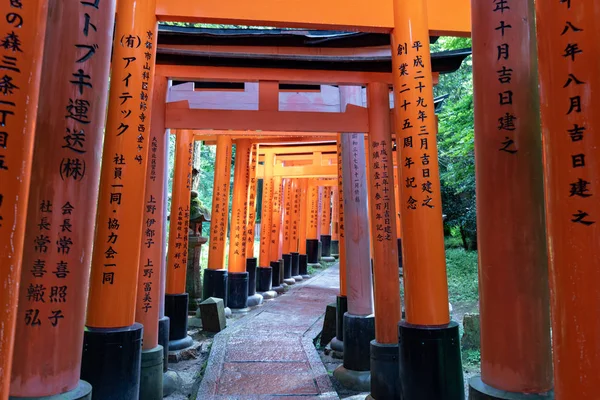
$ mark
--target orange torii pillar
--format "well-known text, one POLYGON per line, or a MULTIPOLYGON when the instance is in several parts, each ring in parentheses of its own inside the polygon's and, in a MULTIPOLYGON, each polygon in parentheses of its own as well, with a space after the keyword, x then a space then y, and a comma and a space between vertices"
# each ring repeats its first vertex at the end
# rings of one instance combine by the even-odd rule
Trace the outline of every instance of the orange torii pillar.
MULTIPOLYGON (((7 202, 2 205, 4 219, 0 221, 3 229, 15 229, 4 224, 26 216, 25 236, 16 241, 23 264, 19 285, 2 287, 1 292, 12 292, 19 286, 14 347, 0 358, 8 357, 14 349, 11 375, 0 374, 0 384, 3 399, 10 396, 36 398, 59 395, 75 399, 90 399, 92 389, 89 383, 80 380, 80 373, 87 284, 94 226, 88 222, 89 216, 96 213, 98 179, 100 168, 97 158, 101 151, 107 96, 111 35, 114 19, 114 2, 105 4, 97 10, 74 3, 67 5, 52 2, 48 11, 41 2, 32 2, 17 10, 5 5, 6 20, 11 26, 5 41, 12 43, 12 49, 4 46, 2 67, 5 77, 14 77, 13 86, 2 98, 3 125, 7 131, 3 139, 7 148, 15 152, 8 157, 0 159, 0 174, 3 192, 8 187, 7 202), (18 170, 32 175, 23 177, 23 182, 32 184, 26 211, 24 205, 27 192, 9 177, 8 173, 18 176, 18 170), (87 11, 98 29, 86 36, 78 20, 87 11), (98 43, 100 47, 96 53, 84 60, 77 44, 98 43), (44 42, 44 36, 35 32, 37 22, 45 26, 46 42, 42 58, 42 45, 36 45, 34 41, 44 42), (30 165, 23 157, 31 154, 31 145, 25 144, 35 138, 32 168, 22 168, 21 164, 30 165), (89 75, 85 81, 90 85, 82 85, 74 78, 80 70, 89 75), (37 107, 37 123, 34 109, 28 107, 26 97, 29 93, 34 95, 32 107, 37 107), (60 53, 64 68, 55 71, 56 54, 60 53), (27 86, 30 78, 32 85, 39 85, 39 104, 36 103, 38 90, 27 86), (18 216, 4 208, 10 204, 18 209, 18 216), (15 193, 24 195, 23 203, 15 203, 15 193), (82 105, 81 114, 74 108, 75 104, 82 105), (42 76, 35 70, 41 68, 42 76), (25 118, 31 118, 32 126, 25 118)), ((12 335, 12 329, 1 333, 4 351, 5 334, 12 335)), ((8 260, 0 268, 18 267, 8 260)))
POLYGON ((401 222, 400 199, 400 180, 399 171, 396 160, 399 158, 398 153, 399 151, 397 147, 396 148, 394 158, 394 191, 395 199, 396 221, 397 248, 398 256, 398 261, 400 273, 402 274, 403 263, 402 260, 402 247, 401 222))
POLYGON ((309 178, 306 199, 307 217, 304 223, 306 224, 306 247, 307 261, 309 265, 319 265, 319 249, 320 241, 318 240, 319 212, 319 191, 318 180, 309 178))
POLYGON ((194 132, 190 130, 175 130, 176 139, 174 167, 172 188, 171 207, 169 219, 169 232, 165 294, 165 314, 169 319, 169 351, 184 349, 192 345, 193 341, 187 333, 188 324, 189 297, 186 291, 186 282, 188 247, 190 207, 192 180, 194 141, 194 132))
POLYGON ((0 399, 8 398, 18 300, 18 286, 21 276, 21 272, 31 171, 41 69, 47 13, 47 0, 41 0, 27 3, 11 3, 1 27, 3 32, 16 32, 21 43, 18 48, 3 47, 0 51, 2 55, 5 78, 13 85, 6 91, 0 112, 3 116, 3 129, 0 133, 0 179, 3 183, 0 189, 0 288, 0 303, 2 307, 0 311, 0 399), (28 23, 23 26, 19 18, 28 23))
POLYGON ((481 375, 470 379, 470 399, 500 399, 520 395, 535 399, 548 397, 552 388, 552 362, 550 336, 549 291, 544 219, 543 171, 536 69, 536 43, 534 34, 534 1, 512 2, 508 5, 474 2, 472 6, 473 30, 476 177, 477 181, 477 211, 481 332, 481 375), (504 125, 508 118, 514 118, 512 126, 504 125), (507 58, 497 55, 506 48, 507 58))
POLYGON ((396 215, 394 185, 392 139, 390 130, 389 95, 388 84, 380 82, 367 84, 367 95, 369 122, 369 149, 371 162, 370 175, 370 205, 372 228, 374 289, 375 309, 375 340, 371 342, 371 398, 376 399, 400 399, 401 393, 398 377, 398 346, 397 325, 401 318, 400 288, 398 266, 398 244, 396 236, 396 215))
POLYGON ((321 257, 324 261, 331 262, 335 261, 331 254, 331 242, 332 238, 331 231, 331 215, 332 217, 331 204, 332 194, 330 186, 326 185, 322 187, 322 199, 321 203, 320 226, 321 226, 320 233, 320 238, 322 245, 321 257))
POLYGON ((347 294, 347 283, 345 239, 344 228, 344 209, 342 157, 342 146, 341 142, 342 134, 338 133, 337 138, 337 167, 338 171, 337 184, 337 197, 339 244, 339 294, 336 298, 336 336, 331 340, 330 345, 331 349, 339 353, 343 353, 343 324, 344 314, 348 311, 347 294))
MULTIPOLYGON (((132 398, 139 395, 143 326, 135 321, 138 276, 144 219, 146 174, 150 142, 150 120, 152 113, 152 85, 154 77, 157 25, 153 1, 145 8, 139 8, 136 0, 119 0, 113 42, 111 80, 99 191, 88 305, 82 364, 82 377, 92 384, 94 398, 132 398)), ((87 16, 99 3, 81 2, 87 6, 84 29, 91 33, 93 29, 87 16)))
POLYGON ((431 400, 464 400, 464 387, 458 324, 449 318, 448 296, 436 135, 436 120, 434 112, 432 74, 426 6, 424 2, 409 2, 401 0, 393 0, 394 12, 394 29, 392 33, 392 54, 394 77, 394 92, 395 130, 398 143, 412 142, 412 146, 399 146, 398 165, 400 169, 404 274, 406 320, 399 324, 400 383, 404 397, 408 399, 431 400))
POLYGON ((600 31, 600 12, 597 2, 572 1, 537 2, 537 31, 539 60, 542 128, 547 230, 548 237, 554 368, 554 392, 557 399, 574 399, 589 400, 598 398, 600 359, 600 326, 597 321, 600 308, 600 290, 597 284, 600 280, 600 194, 600 76, 599 43, 600 31))
POLYGON ((282 180, 282 202, 281 207, 283 224, 281 228, 282 242, 282 257, 284 264, 284 280, 286 284, 295 284, 295 280, 292 276, 292 257, 290 249, 291 243, 290 244, 291 236, 291 212, 293 196, 292 195, 292 181, 289 177, 282 180))
POLYGON ((304 279, 309 278, 308 271, 307 240, 307 221, 309 218, 309 209, 307 200, 309 191, 309 178, 300 178, 298 182, 299 207, 298 224, 298 242, 299 264, 299 274, 304 279))
POLYGON ((249 274, 246 270, 246 257, 245 252, 247 243, 246 238, 246 217, 248 197, 249 181, 249 172, 248 168, 251 156, 252 142, 248 139, 244 139, 236 141, 236 151, 234 171, 234 182, 232 200, 231 227, 229 241, 228 276, 228 306, 233 310, 243 310, 248 308, 248 288, 249 274))
MULTIPOLYGON (((341 139, 342 151, 342 160, 345 232, 349 234, 345 236, 346 272, 348 291, 348 310, 343 317, 343 339, 344 363, 334 371, 334 375, 345 387, 357 388, 354 390, 367 391, 370 387, 370 343, 375 337, 375 331, 373 309, 373 296, 369 229, 369 213, 367 205, 367 170, 364 133, 343 134, 341 139)), ((348 104, 362 102, 361 87, 340 87, 340 95, 343 108, 348 104)))
POLYGON ((257 289, 264 299, 272 299, 278 295, 273 289, 273 277, 277 273, 277 284, 274 286, 279 286, 279 264, 276 265, 274 270, 270 263, 271 231, 271 224, 273 201, 273 180, 274 164, 275 160, 274 153, 267 151, 264 156, 264 173, 262 181, 262 194, 259 255, 259 265, 257 277, 257 289))
POLYGON ((203 283, 203 300, 212 297, 223 299, 224 306, 227 307, 228 299, 228 272, 225 268, 225 252, 228 224, 231 167, 232 149, 232 140, 230 136, 221 134, 217 136, 216 147, 216 154, 214 174, 213 197, 208 258, 208 268, 204 270, 203 283))
POLYGON ((331 228, 331 256, 338 260, 339 256, 339 190, 337 186, 333 186, 332 189, 332 205, 331 228))
POLYGON ((290 218, 291 222, 290 233, 290 246, 289 248, 291 256, 292 270, 292 278, 296 281, 302 281, 303 277, 300 273, 300 259, 299 246, 298 242, 300 221, 299 219, 300 215, 301 191, 299 179, 291 179, 291 187, 290 196, 292 197, 291 202, 291 213, 290 218))
POLYGON ((249 190, 246 211, 246 245, 245 249, 246 265, 246 270, 249 274, 248 289, 248 307, 260 305, 263 301, 263 295, 256 293, 258 286, 258 258, 254 257, 256 216, 257 170, 259 144, 253 144, 251 150, 250 162, 247 169, 249 178, 249 190))
POLYGON ((282 252, 283 238, 282 231, 283 217, 281 204, 283 197, 282 176, 273 176, 273 188, 271 220, 270 239, 270 262, 273 269, 273 279, 272 277, 273 290, 279 293, 283 291, 286 286, 295 282, 286 281, 284 277, 284 261, 282 257, 282 252))

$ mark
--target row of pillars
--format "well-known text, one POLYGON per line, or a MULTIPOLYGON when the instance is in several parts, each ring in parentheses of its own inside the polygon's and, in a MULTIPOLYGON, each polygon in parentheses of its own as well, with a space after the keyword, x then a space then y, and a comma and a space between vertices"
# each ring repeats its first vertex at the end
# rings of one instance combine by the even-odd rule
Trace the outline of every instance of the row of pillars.
MULTIPOLYGON (((186 245, 187 229, 174 236, 166 274, 162 269, 165 205, 165 132, 150 128, 163 112, 166 82, 153 89, 156 34, 155 2, 135 8, 136 1, 89 1, 49 2, 14 2, 2 6, 2 100, 0 229, 1 265, 0 397, 41 397, 67 393, 73 398, 105 398, 139 398, 140 365, 163 365, 159 328, 163 308, 178 313, 185 284, 175 250, 186 245), (153 99, 158 109, 150 120, 153 99)), ((599 358, 597 315, 600 203, 594 200, 594 189, 599 183, 597 115, 593 112, 600 84, 597 76, 598 12, 592 3, 571 1, 541 2, 498 1, 473 3, 474 60, 482 344, 482 382, 471 381, 471 394, 477 398, 502 398, 507 392, 546 396, 552 387, 552 363, 556 398, 594 399, 599 358), (539 67, 540 98, 537 92, 536 63, 539 67), (507 319, 516 327, 507 330, 507 319)), ((386 84, 369 83, 369 172, 371 185, 366 185, 361 134, 345 134, 340 138, 343 217, 340 211, 340 254, 348 311, 344 316, 344 350, 353 345, 350 327, 375 326, 375 341, 371 343, 371 377, 395 375, 372 387, 373 398, 387 398, 388 393, 408 399, 459 399, 463 394, 457 324, 449 319, 426 10, 422 2, 395 1, 392 41, 400 203, 406 318, 401 321, 393 204, 388 153, 392 143, 382 109, 386 84), (370 210, 372 223, 349 225, 350 217, 367 218, 370 210)), ((185 225, 187 208, 171 210, 171 228, 185 225)), ((210 265, 223 256, 217 244, 210 265)), ((271 251, 272 237, 267 257, 279 256, 279 249, 271 251)), ((177 174, 191 183, 191 175, 177 174)))

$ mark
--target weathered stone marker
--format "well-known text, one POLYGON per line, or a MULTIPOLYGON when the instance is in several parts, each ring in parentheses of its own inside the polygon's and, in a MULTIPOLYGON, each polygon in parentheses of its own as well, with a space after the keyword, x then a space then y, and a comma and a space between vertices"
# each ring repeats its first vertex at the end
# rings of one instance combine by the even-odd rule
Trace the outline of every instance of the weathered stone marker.
POLYGON ((327 305, 324 319, 323 323, 323 327, 320 339, 320 345, 323 347, 330 343, 336 334, 336 303, 332 303, 327 305))
POLYGON ((211 332, 219 332, 226 328, 226 320, 223 299, 211 297, 200 303, 200 310, 203 330, 211 332))

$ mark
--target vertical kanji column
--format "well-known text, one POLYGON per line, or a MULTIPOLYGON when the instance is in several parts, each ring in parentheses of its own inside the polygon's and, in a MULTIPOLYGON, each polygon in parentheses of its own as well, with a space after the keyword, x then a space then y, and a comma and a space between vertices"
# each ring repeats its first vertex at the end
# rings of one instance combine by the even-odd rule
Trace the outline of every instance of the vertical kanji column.
POLYGON ((204 270, 203 283, 203 298, 214 297, 223 299, 224 306, 227 306, 227 294, 228 273, 225 267, 225 248, 227 236, 229 205, 232 147, 232 141, 230 136, 219 134, 217 137, 212 209, 208 258, 208 269, 204 270))
POLYGON ((473 37, 476 177, 477 183, 477 210, 481 336, 481 376, 470 379, 470 397, 474 399, 503 399, 509 393, 544 398, 552 388, 552 368, 550 334, 549 296, 544 218, 542 146, 540 131, 535 29, 535 11, 533 1, 496 1, 488 3, 472 2, 473 37))
POLYGON ((337 186, 332 187, 332 199, 331 201, 332 205, 331 228, 331 256, 337 259, 339 258, 339 190, 337 186))
POLYGON ((18 283, 21 277, 27 210, 31 173, 41 71, 47 13, 47 0, 39 0, 22 4, 22 2, 12 2, 2 8, 5 12, 4 19, 0 25, 3 44, 1 51, 2 88, 3 98, 0 107, 3 128, 0 132, 0 180, 3 184, 0 190, 0 288, 0 302, 2 306, 0 310, 0 399, 8 398, 17 313, 18 293, 18 283))
POLYGON ((292 181, 289 177, 282 180, 282 201, 281 205, 282 219, 281 233, 282 249, 282 258, 284 262, 284 279, 286 279, 288 284, 294 284, 295 280, 292 275, 292 257, 290 248, 291 246, 291 210, 292 204, 292 181))
POLYGON ((340 287, 339 294, 336 298, 336 335, 332 340, 330 344, 331 349, 343 354, 343 318, 348 309, 347 294, 347 288, 346 253, 344 227, 344 199, 343 192, 342 143, 341 145, 342 134, 338 133, 336 145, 337 151, 337 168, 338 172, 337 181, 337 197, 339 239, 339 285, 340 287))
MULTIPOLYGON (((370 342, 374 339, 375 333, 373 310, 373 297, 369 229, 369 214, 367 206, 367 172, 364 134, 360 133, 341 134, 344 211, 345 237, 346 271, 348 290, 348 309, 343 318, 344 334, 343 338, 344 364, 334 371, 334 376, 344 385, 366 391, 370 389, 370 342)), ((340 87, 340 95, 343 108, 349 103, 362 104, 361 87, 340 87)))
MULTIPOLYGON (((111 81, 98 202, 97 224, 92 259, 92 265, 81 376, 92 384, 94 398, 114 398, 139 396, 142 331, 142 325, 135 322, 136 300, 142 238, 142 227, 144 223, 145 187, 149 148, 152 87, 155 66, 156 22, 153 1, 144 8, 137 7, 136 0, 123 0, 118 3, 112 54, 111 81)), ((101 5, 101 1, 94 1, 93 6, 101 5)), ((89 18, 85 15, 86 26, 89 18)), ((89 33, 94 29, 90 24, 89 33)))
POLYGON ((261 293, 266 300, 275 297, 276 293, 272 290, 272 280, 274 271, 270 265, 271 228, 273 185, 274 154, 270 151, 265 151, 263 168, 264 172, 262 186, 261 220, 260 233, 259 259, 258 278, 257 290, 261 293))
POLYGON ((306 201, 306 207, 308 214, 305 221, 306 227, 306 248, 307 260, 309 264, 318 264, 318 252, 319 248, 318 231, 319 219, 318 221, 319 207, 319 191, 318 180, 314 179, 309 179, 308 182, 306 201))
POLYGON ((300 182, 298 179, 292 179, 291 184, 290 197, 291 195, 290 236, 290 251, 292 263, 292 277, 296 281, 302 281, 303 277, 300 273, 300 261, 299 244, 298 240, 299 236, 301 199, 302 198, 300 182))
POLYGON ((165 301, 165 315, 170 319, 169 334, 169 347, 170 351, 179 350, 191 346, 192 340, 187 333, 187 318, 189 303, 188 293, 186 293, 186 281, 191 193, 194 143, 194 132, 190 130, 175 130, 176 139, 174 167, 169 225, 169 238, 167 258, 165 301))
POLYGON ((283 234, 282 230, 283 220, 282 206, 283 194, 283 181, 281 176, 273 176, 273 186, 271 222, 270 239, 270 254, 271 266, 273 266, 275 262, 279 263, 279 280, 280 286, 275 285, 275 280, 273 280, 274 288, 275 291, 282 291, 284 287, 283 284, 293 284, 294 282, 289 281, 285 282, 286 278, 284 276, 285 272, 284 267, 284 261, 282 257, 283 234))
POLYGON ((257 186, 257 172, 259 144, 253 144, 251 150, 251 155, 250 162, 248 166, 249 182, 249 194, 246 213, 246 246, 245 250, 246 264, 246 270, 249 274, 248 288, 248 307, 257 306, 263 302, 263 296, 256 292, 258 288, 259 277, 258 262, 258 258, 254 256, 255 250, 255 238, 257 186))
POLYGON ((395 197, 396 217, 396 228, 397 242, 398 258, 399 268, 401 272, 403 265, 402 258, 402 234, 401 230, 400 193, 400 183, 399 168, 397 164, 399 148, 396 147, 394 158, 394 193, 395 197))
POLYGON ((298 223, 298 241, 299 263, 299 274, 304 279, 309 278, 308 271, 307 239, 307 221, 309 218, 310 211, 307 202, 309 190, 309 182, 308 178, 299 178, 299 187, 298 191, 299 195, 299 207, 300 207, 298 223))
POLYGON ((114 2, 106 2, 101 6, 79 2, 51 3, 47 15, 45 6, 39 2, 14 2, 5 2, 6 21, 11 27, 2 40, 3 56, 0 66, 3 75, 2 98, 0 102, 1 124, 7 132, 0 132, 4 144, 0 153, 0 174, 3 190, 10 189, 0 213, 11 203, 18 213, 1 213, 7 220, 0 220, 1 229, 10 228, 4 223, 27 216, 24 239, 16 240, 22 261, 11 380, 1 379, 2 398, 8 398, 4 386, 10 382, 10 395, 17 397, 41 397, 59 395, 88 399, 92 395, 89 383, 80 380, 81 354, 90 257, 94 227, 87 219, 96 213, 97 188, 100 169, 98 156, 101 152, 103 124, 105 117, 112 27, 114 20, 114 2), (31 183, 27 210, 15 204, 15 195, 22 194, 25 201, 27 194, 7 174, 28 173, 22 183, 31 183), (31 147, 31 141, 35 137, 33 164, 22 158, 31 147), (41 54, 43 37, 35 32, 37 22, 46 34, 45 49, 41 54), (22 146, 5 158, 4 151, 13 144, 22 146), (82 21, 88 20, 94 24, 95 30, 87 30, 82 21), (38 104, 36 95, 38 90, 28 86, 40 83, 38 104), (56 69, 56 60, 61 60, 61 69, 56 69), (14 133, 17 123, 20 130, 14 133), (41 78, 37 70, 41 66, 41 78))
POLYGON ((367 92, 369 123, 370 180, 370 213, 372 224, 373 262, 375 313, 375 340, 371 342, 371 396, 375 399, 393 399, 400 398, 401 394, 398 378, 399 373, 397 360, 398 350, 397 324, 401 319, 400 288, 398 268, 398 250, 396 234, 396 216, 394 186, 392 140, 389 113, 389 92, 387 83, 368 83, 367 92))
POLYGON ((600 358, 600 327, 597 316, 600 309, 600 289, 597 284, 600 279, 600 131, 600 75, 600 61, 598 54, 600 47, 600 10, 596 2, 571 0, 536 2, 543 149, 547 229, 548 237, 554 368, 554 391, 557 399, 593 399, 598 397, 600 358))
POLYGON ((248 278, 249 274, 246 270, 246 259, 245 252, 247 243, 246 238, 246 218, 248 198, 249 180, 249 172, 248 168, 251 156, 252 142, 248 139, 244 139, 236 141, 236 151, 234 171, 234 181, 232 201, 231 226, 229 240, 228 277, 228 297, 229 307, 233 309, 245 309, 248 305, 248 278))
POLYGON ((458 323, 449 320, 448 296, 436 136, 436 120, 434 112, 433 89, 426 4, 422 1, 414 2, 394 0, 394 29, 392 33, 392 50, 394 94, 395 128, 399 151, 398 167, 400 168, 403 251, 406 320, 399 324, 400 379, 404 396, 426 400, 443 398, 449 400, 464 399, 463 373, 461 364, 458 323))
POLYGON ((332 213, 331 208, 332 193, 331 188, 328 184, 322 187, 322 197, 320 221, 320 238, 322 245, 322 257, 324 261, 332 262, 336 260, 331 255, 331 242, 332 238, 331 231, 331 217, 332 213))

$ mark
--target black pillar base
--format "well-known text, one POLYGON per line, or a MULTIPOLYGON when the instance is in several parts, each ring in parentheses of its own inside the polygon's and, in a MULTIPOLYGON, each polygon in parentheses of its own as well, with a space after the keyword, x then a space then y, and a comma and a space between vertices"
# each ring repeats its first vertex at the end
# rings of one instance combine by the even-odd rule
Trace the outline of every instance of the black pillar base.
POLYGON ((402 321, 398 324, 399 340, 399 376, 404 398, 408 399, 431 400, 464 400, 464 385, 459 336, 459 325, 453 320, 447 325, 437 327, 415 326, 402 321))
POLYGON ((469 400, 550 400, 554 399, 554 393, 551 391, 544 393, 530 394, 510 392, 497 389, 485 384, 482 380, 480 376, 476 376, 469 379, 469 400))
POLYGON ((80 380, 76 388, 67 392, 56 395, 45 396, 37 397, 17 397, 9 396, 7 400, 92 400, 92 388, 90 384, 86 381, 80 380))
POLYGON ((318 263, 319 259, 319 241, 316 239, 307 239, 306 241, 307 263, 315 264, 318 263))
POLYGON ((284 262, 284 280, 292 278, 292 263, 291 254, 284 254, 283 253, 282 258, 284 262))
POLYGON ((371 362, 371 397, 376 400, 401 400, 401 388, 399 379, 398 348, 398 344, 381 344, 374 340, 370 344, 371 362))
POLYGON ((252 296, 256 293, 257 285, 257 258, 246 258, 246 270, 248 273, 248 297, 252 296))
POLYGON ((331 256, 332 256, 337 259, 339 258, 339 240, 331 240, 331 256))
POLYGON ((187 335, 188 327, 188 293, 182 294, 165 294, 165 316, 169 317, 169 340, 168 347, 170 351, 180 350, 189 347, 193 344, 193 340, 187 335))
POLYGON ((375 337, 374 315, 364 316, 356 316, 345 312, 343 322, 344 332, 343 336, 344 360, 343 364, 346 369, 354 371, 370 371, 370 343, 375 337))
POLYGON ((92 385, 92 395, 93 399, 135 400, 139 399, 143 327, 138 322, 130 326, 122 328, 98 328, 88 327, 84 332, 84 337, 81 370, 81 378, 92 385))
POLYGON ((321 235, 320 239, 321 239, 322 248, 321 255, 323 257, 331 257, 331 235, 321 235))
POLYGON ((156 348, 142 351, 140 381, 140 395, 139 399, 148 400, 162 400, 163 396, 163 348, 159 344, 156 348))
POLYGON ((283 271, 282 264, 278 261, 273 261, 269 264, 271 264, 272 274, 272 286, 271 290, 278 292, 278 293, 283 292, 283 287, 280 282, 281 282, 283 278, 282 273, 283 275, 283 271))
POLYGON ((249 277, 249 272, 233 273, 233 272, 228 274, 228 287, 229 291, 228 298, 228 306, 232 309, 245 309, 248 307, 249 277))
POLYGON ((299 281, 303 279, 299 271, 299 253, 295 252, 291 252, 291 260, 292 272, 291 270, 292 278, 298 281, 299 281))
POLYGON ((227 286, 228 280, 228 272, 224 269, 213 270, 205 268, 203 276, 203 301, 210 297, 223 299, 224 307, 228 307, 228 290, 227 286))
POLYGON ((318 253, 317 259, 318 261, 316 262, 320 262, 322 257, 322 243, 319 239, 318 244, 318 249, 317 253, 318 253))
POLYGON ((344 316, 348 309, 347 297, 338 295, 336 298, 336 338, 342 343, 344 339, 344 316))
POLYGON ((402 242, 402 239, 398 237, 397 242, 398 257, 399 267, 401 271, 403 267, 402 242))
POLYGON ((257 287, 259 292, 266 292, 272 290, 272 267, 259 267, 257 270, 257 287))
POLYGON ((308 256, 305 254, 300 254, 299 257, 299 275, 303 277, 305 279, 309 277, 308 272, 308 256))
POLYGON ((169 335, 170 327, 170 321, 169 317, 165 316, 159 319, 158 338, 159 345, 163 348, 163 372, 167 372, 168 368, 169 335))

